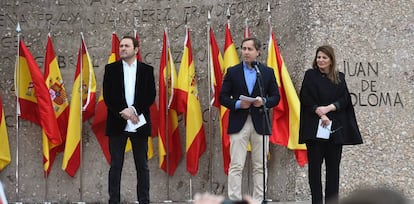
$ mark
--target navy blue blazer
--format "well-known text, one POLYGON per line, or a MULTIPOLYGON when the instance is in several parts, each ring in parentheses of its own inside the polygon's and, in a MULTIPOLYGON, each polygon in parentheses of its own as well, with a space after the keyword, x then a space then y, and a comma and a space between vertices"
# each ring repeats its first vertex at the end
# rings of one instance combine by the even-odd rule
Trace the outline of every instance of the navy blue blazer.
MULTIPOLYGON (((119 112, 128 107, 125 97, 125 92, 123 66, 122 61, 118 61, 105 66, 105 70, 103 84, 103 93, 104 101, 107 107, 106 136, 114 136, 122 134, 125 128, 127 121, 120 116, 119 112)), ((139 115, 142 113, 145 117, 147 124, 137 129, 138 134, 148 136, 151 134, 150 115, 149 109, 155 100, 156 92, 153 71, 153 67, 144 63, 137 61, 137 68, 135 88, 135 93, 133 105, 139 115)))
MULTIPOLYGON (((228 134, 238 133, 242 129, 249 114, 251 115, 255 130, 258 134, 267 135, 272 133, 267 131, 272 129, 264 122, 263 113, 263 107, 254 107, 253 105, 247 109, 235 109, 235 104, 241 95, 252 97, 260 96, 259 82, 258 77, 251 95, 248 93, 248 89, 245 80, 243 68, 243 63, 238 64, 229 68, 224 78, 220 95, 220 104, 230 109, 228 129, 228 134), (265 129, 263 129, 263 124, 265 124, 265 129)), ((273 69, 261 64, 258 65, 263 83, 265 103, 267 108, 271 108, 275 106, 279 103, 280 97, 273 69)))

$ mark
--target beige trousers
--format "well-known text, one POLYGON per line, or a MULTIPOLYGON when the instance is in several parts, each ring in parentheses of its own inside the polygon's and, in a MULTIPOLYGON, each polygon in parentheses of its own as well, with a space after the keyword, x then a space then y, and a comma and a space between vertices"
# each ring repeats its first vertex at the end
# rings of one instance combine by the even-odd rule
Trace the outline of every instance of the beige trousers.
MULTIPOLYGON (((230 134, 230 156, 231 158, 228 176, 228 196, 230 200, 242 200, 242 174, 246 159, 247 149, 248 144, 250 141, 252 149, 251 153, 252 163, 253 189, 253 199, 260 202, 263 200, 263 194, 264 190, 263 186, 263 173, 264 175, 263 166, 263 135, 258 134, 255 130, 252 121, 251 116, 248 116, 244 126, 239 133, 234 134, 230 134)), ((267 155, 269 144, 268 136, 266 136, 265 141, 266 158, 267 155)), ((267 181, 267 168, 266 171, 266 183, 267 181)))

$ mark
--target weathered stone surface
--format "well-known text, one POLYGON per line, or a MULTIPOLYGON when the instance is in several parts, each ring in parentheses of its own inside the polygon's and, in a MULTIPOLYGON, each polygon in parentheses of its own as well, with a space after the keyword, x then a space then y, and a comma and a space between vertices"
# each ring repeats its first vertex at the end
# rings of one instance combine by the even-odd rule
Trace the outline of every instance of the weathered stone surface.
MULTIPOLYGON (((12 154, 12 163, 0 173, 0 179, 4 184, 10 201, 16 201, 16 123, 13 73, 17 50, 16 23, 20 22, 22 30, 21 36, 42 69, 47 34, 50 30, 68 95, 71 93, 81 32, 83 32, 94 65, 98 86, 102 83, 103 71, 111 50, 111 35, 114 31, 120 36, 127 34, 131 35, 135 27, 140 35, 143 61, 154 66, 156 79, 158 79, 163 30, 167 26, 176 67, 179 68, 184 40, 184 21, 186 12, 191 32, 194 59, 208 142, 207 151, 201 158, 199 173, 192 178, 187 172, 184 158, 174 176, 169 178, 158 166, 157 139, 154 140, 155 156, 149 163, 151 172, 151 198, 154 202, 167 200, 186 201, 196 192, 210 191, 214 193, 226 195, 227 191, 226 177, 222 170, 221 147, 216 109, 212 108, 213 120, 209 118, 207 47, 207 11, 211 10, 211 23, 221 50, 224 44, 224 28, 226 21, 226 10, 230 5, 231 19, 231 29, 234 42, 238 47, 243 37, 244 22, 247 17, 253 35, 258 37, 264 44, 260 60, 266 63, 268 34, 267 17, 267 1, 246 1, 159 0, 155 1, 141 0, 58 0, 52 1, 40 0, 28 1, 1 0, 0 5, 0 87, 12 154)), ((409 197, 414 198, 413 114, 414 94, 413 44, 414 40, 414 3, 409 0, 386 1, 382 0, 356 1, 303 1, 273 0, 270 3, 273 28, 288 70, 295 86, 299 92, 304 71, 310 67, 317 47, 323 44, 330 44, 335 48, 338 68, 345 73, 365 144, 344 148, 341 170, 340 194, 345 195, 360 186, 371 185, 385 185, 402 190, 409 197)), ((73 179, 61 170, 62 154, 57 157, 46 186, 42 170, 41 128, 26 121, 19 120, 19 202, 44 202, 46 189, 48 201, 63 203, 79 201, 81 190, 84 202, 107 202, 107 177, 108 167, 90 126, 92 121, 84 123, 82 168, 73 179)), ((276 200, 310 200, 307 181, 307 167, 302 168, 297 166, 293 153, 284 147, 271 145, 271 159, 269 163, 269 183, 267 197, 276 200)), ((136 182, 132 154, 126 153, 122 182, 122 198, 129 203, 136 199, 136 182)), ((249 186, 247 178, 244 182, 244 191, 249 193, 249 186)), ((182 123, 181 133, 184 148, 184 131, 182 123)))

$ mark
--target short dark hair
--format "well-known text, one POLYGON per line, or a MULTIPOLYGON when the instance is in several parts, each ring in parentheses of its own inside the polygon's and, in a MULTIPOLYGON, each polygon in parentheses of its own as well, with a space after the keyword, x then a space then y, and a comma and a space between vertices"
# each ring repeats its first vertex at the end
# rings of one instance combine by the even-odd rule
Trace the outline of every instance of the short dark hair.
POLYGON ((131 39, 133 43, 134 49, 140 46, 138 40, 135 38, 131 36, 130 36, 126 35, 128 36, 123 36, 122 40, 123 39, 131 39))
POLYGON ((261 46, 261 44, 260 40, 256 39, 258 38, 252 37, 247 38, 243 39, 242 43, 241 44, 241 49, 242 47, 244 42, 249 41, 253 41, 254 46, 256 50, 260 50, 261 46))

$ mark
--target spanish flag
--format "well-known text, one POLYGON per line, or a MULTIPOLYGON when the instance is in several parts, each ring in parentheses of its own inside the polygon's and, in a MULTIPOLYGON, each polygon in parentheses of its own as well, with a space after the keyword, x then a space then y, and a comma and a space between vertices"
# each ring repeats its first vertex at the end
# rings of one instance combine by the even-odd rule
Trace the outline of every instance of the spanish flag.
POLYGON ((18 99, 18 115, 22 118, 28 120, 41 126, 47 137, 52 144, 58 145, 62 144, 62 140, 57 122, 55 116, 50 95, 43 76, 36 62, 24 43, 23 40, 20 40, 19 47, 19 57, 15 72, 15 88, 18 99))
POLYGON ((186 35, 184 45, 185 45, 183 53, 178 77, 177 92, 177 100, 181 102, 176 104, 182 108, 180 109, 184 110, 186 131, 186 161, 187 171, 192 175, 196 175, 198 171, 199 159, 206 149, 206 140, 202 116, 201 106, 198 97, 197 80, 192 53, 192 49, 189 29, 186 25, 186 35))
POLYGON ((120 60, 120 52, 119 54, 120 41, 118 37, 115 32, 111 34, 113 35, 112 36, 111 51, 110 55, 108 59, 108 64, 115 62, 119 60, 120 60))
POLYGON ((159 84, 159 112, 160 116, 159 129, 159 150, 160 168, 167 172, 172 177, 182 157, 182 150, 180 136, 179 132, 177 112, 171 108, 174 98, 174 87, 176 87, 176 82, 177 76, 169 45, 166 28, 165 28, 163 39, 163 46, 160 61, 159 84))
POLYGON ((62 144, 58 145, 53 144, 46 136, 43 131, 42 137, 43 141, 43 161, 45 176, 49 174, 56 156, 59 153, 64 151, 64 142, 65 144, 68 123, 69 111, 69 105, 65 88, 53 46, 50 34, 49 32, 47 39, 45 59, 44 66, 44 79, 50 94, 56 119, 57 120, 63 142, 62 144))
MULTIPOLYGON (((109 139, 105 134, 106 127, 107 111, 107 107, 103 99, 103 92, 102 88, 101 90, 96 107, 94 119, 91 127, 95 135, 107 162, 110 164, 109 139)), ((116 34, 117 33, 112 33, 111 53, 108 59, 108 64, 120 60, 119 50, 119 46, 120 42, 116 34)))
MULTIPOLYGON (((229 168, 230 162, 230 139, 228 134, 227 133, 229 118, 229 110, 223 106, 222 105, 220 111, 221 115, 222 133, 222 149, 223 153, 224 171, 227 176, 229 168)), ((223 65, 224 69, 223 76, 224 76, 228 68, 238 64, 239 60, 235 45, 234 45, 232 37, 230 30, 230 24, 228 21, 226 25, 225 36, 224 54, 223 65)))
MULTIPOLYGON (((297 162, 300 166, 304 166, 307 162, 307 153, 305 144, 299 144, 299 133, 300 111, 300 102, 283 59, 280 53, 276 39, 272 30, 269 33, 267 65, 274 69, 275 76, 276 78, 280 95, 280 101, 278 105, 273 108, 272 134, 269 140, 274 144, 278 144, 286 147, 289 149, 294 150, 297 162)), ((269 23, 270 30, 271 29, 270 22, 269 23)))
POLYGON ((80 165, 80 148, 82 136, 82 122, 92 117, 95 109, 96 97, 96 81, 91 59, 84 41, 83 35, 81 33, 81 45, 79 49, 78 58, 72 92, 67 136, 63 159, 62 167, 72 178, 76 173, 80 165))
POLYGON ((210 59, 209 59, 211 66, 211 71, 210 69, 211 77, 211 83, 210 81, 213 95, 212 93, 212 98, 210 102, 211 104, 219 109, 220 109, 221 105, 220 104, 219 97, 222 85, 224 69, 223 71, 223 58, 218 46, 214 33, 212 28, 210 27, 209 31, 210 35, 209 43, 210 43, 209 49, 210 55, 210 59))
POLYGON ((108 164, 110 164, 110 159, 109 144, 109 140, 107 136, 105 134, 106 127, 107 109, 103 99, 102 89, 101 88, 101 93, 98 99, 97 105, 93 122, 91 127, 101 148, 101 149, 108 164))
POLYGON ((6 125, 5 117, 3 109, 3 105, 1 95, 0 98, 0 171, 2 170, 10 163, 11 159, 10 149, 9 145, 8 136, 6 125))

